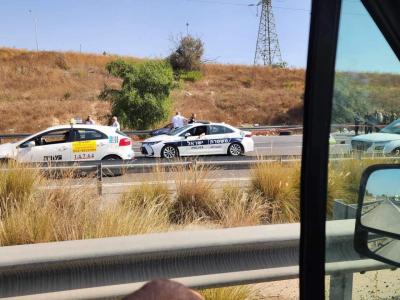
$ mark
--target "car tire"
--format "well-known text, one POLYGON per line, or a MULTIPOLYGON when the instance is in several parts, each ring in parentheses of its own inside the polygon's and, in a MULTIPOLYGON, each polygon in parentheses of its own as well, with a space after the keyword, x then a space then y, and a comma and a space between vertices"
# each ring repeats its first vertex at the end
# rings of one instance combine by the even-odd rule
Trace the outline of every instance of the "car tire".
POLYGON ((175 146, 171 145, 166 145, 162 148, 161 152, 161 156, 164 158, 169 159, 173 159, 178 157, 179 155, 178 150, 175 146))
POLYGON ((243 146, 239 143, 232 143, 228 148, 228 155, 233 156, 238 156, 242 155, 244 151, 243 146))
MULTIPOLYGON (((123 169, 118 167, 116 168, 108 168, 103 166, 103 176, 109 177, 115 176, 119 176, 123 175, 123 169)), ((102 157, 102 161, 106 161, 121 160, 122 158, 117 155, 108 155, 103 158, 102 157)))

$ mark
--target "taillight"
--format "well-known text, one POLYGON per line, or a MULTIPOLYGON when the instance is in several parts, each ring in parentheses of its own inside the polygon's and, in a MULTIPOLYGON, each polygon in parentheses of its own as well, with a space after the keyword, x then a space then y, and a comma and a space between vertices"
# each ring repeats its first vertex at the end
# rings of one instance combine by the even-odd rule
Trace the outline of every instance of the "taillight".
POLYGON ((250 132, 251 133, 246 133, 245 137, 252 137, 252 133, 250 132))
POLYGON ((121 140, 120 138, 119 145, 120 146, 130 146, 131 144, 131 139, 129 138, 122 138, 121 140))

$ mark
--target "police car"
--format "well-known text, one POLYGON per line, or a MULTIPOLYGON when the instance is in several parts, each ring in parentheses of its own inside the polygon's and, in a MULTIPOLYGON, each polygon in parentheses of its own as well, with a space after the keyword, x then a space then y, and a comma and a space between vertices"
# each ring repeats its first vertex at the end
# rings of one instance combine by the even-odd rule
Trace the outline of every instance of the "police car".
POLYGON ((167 134, 157 136, 144 140, 142 144, 141 151, 145 156, 160 157, 169 159, 181 156, 215 155, 220 154, 238 156, 254 150, 254 142, 251 137, 252 133, 247 131, 243 131, 229 125, 222 123, 197 122, 171 131, 167 134))
POLYGON ((131 139, 123 133, 119 131, 114 127, 105 126, 76 124, 77 125, 69 125, 55 126, 28 137, 18 142, 4 144, 0 145, 0 161, 13 160, 21 162, 39 162, 64 161, 112 160, 117 159, 130 160, 134 158, 131 139))

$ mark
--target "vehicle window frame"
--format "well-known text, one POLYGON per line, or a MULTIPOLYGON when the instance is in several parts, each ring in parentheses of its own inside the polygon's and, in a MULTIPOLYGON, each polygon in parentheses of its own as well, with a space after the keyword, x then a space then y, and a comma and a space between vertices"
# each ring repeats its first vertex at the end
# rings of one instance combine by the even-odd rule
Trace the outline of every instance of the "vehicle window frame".
MULTIPOLYGON (((178 136, 184 137, 186 133, 199 127, 205 127, 206 130, 205 135, 208 135, 209 129, 208 131, 208 126, 206 125, 197 125, 193 126, 185 131, 178 136)), ((189 136, 201 136, 199 135, 192 135, 192 134, 189 136)))
POLYGON ((327 188, 327 182, 329 147, 330 120, 331 116, 335 73, 335 64, 338 36, 341 4, 342 0, 333 0, 317 1, 312 1, 309 40, 304 99, 303 122, 303 143, 301 163, 300 221, 300 252, 299 259, 300 299, 324 299, 325 291, 325 239, 327 188))
POLYGON ((227 134, 235 132, 231 129, 223 125, 215 124, 211 124, 213 125, 208 125, 208 130, 207 135, 222 134, 227 134), (223 128, 223 132, 221 133, 211 133, 211 128, 214 127, 212 126, 217 127, 223 128), (226 132, 229 131, 231 132, 226 132))
POLYGON ((93 140, 101 140, 108 139, 108 135, 98 130, 91 128, 73 128, 73 132, 72 137, 73 135, 72 142, 86 141, 93 140), (78 130, 90 131, 94 131, 101 134, 103 137, 104 138, 93 139, 89 139, 77 140, 75 139, 76 137, 74 133, 80 131, 78 130))
POLYGON ((57 129, 51 130, 38 134, 27 140, 18 145, 18 148, 25 149, 23 148, 28 148, 23 146, 23 145, 28 143, 32 141, 35 141, 35 147, 47 146, 57 144, 62 144, 72 142, 72 137, 71 132, 72 132, 71 128, 65 128, 61 129, 57 129), (70 133, 68 139, 68 140, 59 143, 40 145, 36 145, 36 141, 37 139, 41 139, 44 136, 49 134, 50 133, 55 132, 58 131, 69 131, 70 133))

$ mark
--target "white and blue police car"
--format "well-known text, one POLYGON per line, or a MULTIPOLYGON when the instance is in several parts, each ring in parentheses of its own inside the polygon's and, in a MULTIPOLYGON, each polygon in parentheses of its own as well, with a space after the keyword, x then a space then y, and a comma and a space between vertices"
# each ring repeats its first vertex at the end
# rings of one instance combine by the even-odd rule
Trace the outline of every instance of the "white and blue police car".
POLYGON ((141 151, 143 155, 153 157, 160 157, 170 159, 180 156, 218 155, 223 154, 225 155, 238 156, 254 150, 254 143, 251 132, 241 130, 224 123, 196 122, 173 130, 166 134, 153 137, 147 139, 142 142, 141 151))

